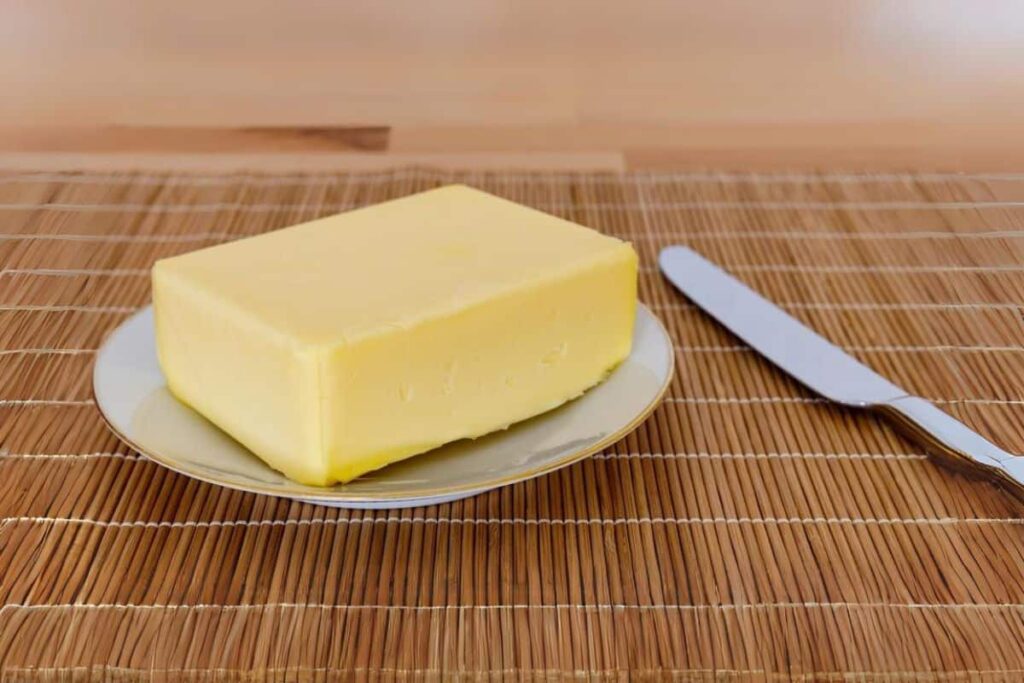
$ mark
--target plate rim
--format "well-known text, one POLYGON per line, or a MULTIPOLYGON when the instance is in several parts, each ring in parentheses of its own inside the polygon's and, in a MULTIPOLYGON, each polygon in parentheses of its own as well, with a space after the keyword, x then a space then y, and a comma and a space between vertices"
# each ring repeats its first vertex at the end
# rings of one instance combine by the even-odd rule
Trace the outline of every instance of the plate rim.
POLYGON ((641 309, 654 321, 662 339, 666 342, 668 365, 665 380, 646 405, 624 426, 593 444, 553 461, 524 472, 484 481, 433 489, 425 492, 413 491, 398 491, 383 495, 338 492, 333 494, 326 488, 324 494, 298 492, 288 493, 258 484, 246 485, 223 481, 186 470, 175 465, 177 460, 165 457, 151 449, 145 449, 121 432, 112 422, 104 410, 96 389, 100 359, 109 350, 110 340, 119 329, 133 319, 152 309, 152 303, 144 306, 124 320, 108 333, 96 352, 90 389, 93 401, 103 421, 111 432, 138 453, 148 459, 181 475, 234 490, 300 501, 341 504, 350 503, 399 503, 456 494, 473 495, 542 476, 582 460, 618 441, 636 429, 660 404, 674 377, 676 361, 672 338, 664 324, 645 303, 637 301, 637 310, 641 309))

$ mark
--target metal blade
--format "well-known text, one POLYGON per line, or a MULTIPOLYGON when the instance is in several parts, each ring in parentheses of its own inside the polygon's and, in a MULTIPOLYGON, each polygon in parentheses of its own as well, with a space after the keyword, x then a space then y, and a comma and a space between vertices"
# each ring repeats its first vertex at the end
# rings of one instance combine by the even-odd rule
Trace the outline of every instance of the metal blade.
POLYGON ((834 401, 853 406, 863 407, 908 395, 905 391, 854 358, 712 263, 687 247, 673 246, 662 249, 659 259, 661 270, 672 283, 698 306, 780 368, 814 391, 834 401))

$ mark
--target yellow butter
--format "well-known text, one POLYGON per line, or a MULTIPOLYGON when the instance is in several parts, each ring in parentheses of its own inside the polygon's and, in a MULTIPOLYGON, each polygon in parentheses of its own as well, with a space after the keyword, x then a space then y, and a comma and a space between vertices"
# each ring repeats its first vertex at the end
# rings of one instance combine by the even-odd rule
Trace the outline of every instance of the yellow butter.
POLYGON ((347 481, 372 470, 460 438, 479 436, 554 408, 595 384, 629 354, 635 309, 637 257, 630 245, 575 224, 463 186, 450 186, 157 262, 153 269, 153 293, 159 360, 172 392, 271 465, 299 483, 321 485, 347 481))

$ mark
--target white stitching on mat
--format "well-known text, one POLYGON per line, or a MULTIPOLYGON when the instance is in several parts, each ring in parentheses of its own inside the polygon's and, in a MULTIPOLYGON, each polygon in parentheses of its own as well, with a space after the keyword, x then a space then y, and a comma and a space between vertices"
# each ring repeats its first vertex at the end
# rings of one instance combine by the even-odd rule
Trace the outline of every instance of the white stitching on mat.
POLYGON ((104 452, 83 453, 79 454, 73 453, 52 454, 42 453, 6 453, 0 452, 0 460, 12 460, 21 459, 30 460, 35 459, 44 460, 71 460, 104 459, 143 460, 143 456, 134 453, 104 452))
MULTIPOLYGON (((844 274, 867 273, 887 273, 896 274, 968 272, 977 273, 1024 272, 1024 265, 936 266, 885 265, 831 266, 790 265, 785 264, 723 264, 721 268, 734 272, 802 273, 844 274)), ((5 268, 0 271, 0 276, 11 275, 53 276, 57 277, 86 276, 148 277, 151 271, 147 268, 133 269, 101 269, 19 268, 5 268)), ((645 273, 654 273, 661 272, 654 266, 640 266, 639 271, 645 273)))
MULTIPOLYGON (((834 402, 824 398, 812 397, 796 397, 771 396, 767 397, 665 397, 664 402, 669 403, 692 404, 821 404, 834 402)), ((76 406, 94 405, 92 399, 76 400, 33 398, 24 399, 0 399, 0 406, 41 405, 76 406)), ((956 399, 926 398, 932 402, 938 404, 1024 405, 1024 399, 965 398, 956 399)))
POLYGON ((1024 609, 1024 603, 899 603, 877 602, 808 602, 672 604, 632 605, 628 604, 554 604, 540 605, 518 604, 476 605, 336 605, 320 603, 275 603, 223 605, 203 603, 193 604, 178 604, 61 603, 41 604, 7 603, 0 606, 0 615, 5 611, 64 610, 201 610, 240 611, 271 609, 305 609, 358 611, 375 610, 409 611, 414 612, 541 610, 622 611, 634 610, 639 611, 671 610, 682 611, 751 611, 783 609, 887 609, 932 611, 1019 610, 1024 609))
MULTIPOLYGON (((37 174, 27 173, 14 176, 0 176, 0 184, 27 182, 58 182, 70 184, 94 184, 98 182, 106 183, 119 180, 126 184, 184 186, 213 186, 245 183, 260 186, 292 185, 311 186, 330 184, 363 184, 387 180, 455 178, 460 172, 427 169, 423 168, 356 172, 349 174, 335 174, 328 172, 316 172, 306 175, 284 173, 280 175, 262 175, 228 172, 217 174, 192 173, 168 174, 147 173, 143 174, 90 172, 78 173, 41 172, 37 174)), ((515 178, 534 181, 533 173, 500 173, 500 179, 515 178)), ((554 173, 541 177, 541 182, 553 179, 580 180, 575 175, 554 173)), ((627 180, 626 176, 616 173, 607 173, 608 177, 617 181, 627 180)))
MULTIPOLYGON (((946 345, 919 346, 905 345, 893 345, 861 346, 841 346, 846 352, 871 353, 921 353, 932 352, 943 353, 958 352, 999 353, 1017 353, 1024 352, 1024 346, 946 345)), ((0 349, 0 356, 11 355, 54 355, 61 356, 96 354, 97 349, 91 348, 59 349, 35 348, 25 348, 21 349, 0 349)), ((732 346, 690 346, 677 344, 673 346, 677 352, 703 354, 752 354, 756 353, 751 347, 738 345, 732 346)))
MULTIPOLYGON (((796 310, 841 310, 860 311, 943 310, 970 311, 1000 310, 1017 311, 1024 309, 1024 305, 1007 303, 938 303, 920 302, 903 304, 899 303, 880 303, 864 302, 860 303, 820 302, 778 302, 779 307, 796 310)), ((70 312, 105 313, 132 313, 142 309, 141 307, 119 306, 57 305, 0 304, 0 311, 70 312)), ((700 310, 695 305, 687 303, 646 303, 655 310, 700 310)))
POLYGON ((133 313, 142 309, 139 307, 117 306, 64 305, 27 305, 12 304, 8 305, 0 305, 0 311, 54 312, 77 312, 100 313, 133 313))
POLYGON ((694 404, 706 404, 710 405, 723 404, 760 404, 764 403, 773 404, 808 404, 831 403, 828 399, 813 397, 794 397, 769 396, 765 397, 667 397, 662 400, 667 403, 694 404))
MULTIPOLYGON (((928 273, 951 272, 1024 272, 1024 265, 829 265, 793 265, 782 263, 729 263, 721 265, 723 269, 735 272, 802 272, 846 274, 855 273, 928 273)), ((0 275, 29 275, 52 276, 56 278, 71 278, 82 275, 109 275, 115 278, 147 278, 151 272, 150 268, 2 268, 0 275)), ((659 272, 655 266, 640 266, 640 272, 659 272)))
MULTIPOLYGON (((694 404, 817 404, 836 403, 828 399, 817 397, 799 397, 767 396, 765 397, 665 397, 664 402, 671 403, 694 404)), ((1020 405, 1024 404, 1024 399, 1001 399, 979 398, 950 399, 938 398, 926 398, 926 400, 939 404, 1020 405)))
MULTIPOLYGON (((927 231, 846 233, 809 230, 802 232, 787 231, 683 232, 646 231, 641 235, 627 235, 625 239, 676 240, 735 240, 758 239, 811 240, 890 240, 911 241, 921 239, 971 240, 976 239, 1011 239, 1024 238, 1024 230, 1011 230, 962 233, 927 231)), ((109 243, 169 243, 207 241, 227 241, 257 236, 264 232, 241 233, 200 232, 176 235, 128 234, 123 235, 59 234, 0 233, 0 241, 59 241, 109 243)))
MULTIPOLYGON (((792 273, 815 274, 926 274, 949 273, 1015 273, 1024 272, 1024 265, 1007 265, 949 266, 878 265, 823 266, 776 264, 721 264, 722 269, 736 273, 752 272, 757 273, 792 273)), ((642 273, 661 273, 656 266, 641 266, 637 269, 642 273)))
MULTIPOLYGON (((1018 311, 1022 309, 1024 305, 1009 303, 988 303, 984 302, 970 303, 935 303, 927 302, 893 303, 858 302, 847 303, 835 302, 774 302, 777 306, 788 309, 801 310, 895 311, 910 310, 964 310, 968 311, 1001 310, 1018 311)), ((692 303, 679 303, 647 303, 647 306, 656 310, 702 310, 692 303)))
MULTIPOLYGON (((968 180, 1024 180, 1024 173, 984 173, 954 172, 942 173, 938 172, 912 173, 857 173, 849 172, 827 173, 800 173, 786 172, 772 173, 685 171, 668 172, 648 171, 633 173, 637 177, 646 176, 646 182, 653 183, 660 181, 695 180, 701 179, 713 182, 729 179, 744 182, 753 180, 770 182, 776 180, 789 182, 838 181, 864 182, 869 181, 879 182, 932 180, 933 181, 968 180)), ((522 173, 526 178, 535 177, 528 173, 522 173)), ((623 179, 630 180, 630 175, 623 175, 623 179)))
MULTIPOLYGON (((908 230, 904 232, 840 232, 809 229, 805 231, 744 231, 676 232, 654 231, 648 235, 654 239, 685 240, 735 240, 758 239, 807 240, 889 240, 908 241, 930 239, 947 240, 998 239, 1024 238, 1024 230, 1011 230, 964 232, 944 232, 924 230, 908 230)), ((628 236, 627 239, 637 239, 637 236, 628 236)))
POLYGON ((0 349, 0 356, 11 355, 87 355, 96 353, 96 349, 83 349, 79 348, 73 349, 57 349, 35 348, 23 348, 19 349, 0 349))
MULTIPOLYGON (((222 174, 155 174, 107 173, 87 172, 82 174, 74 173, 44 172, 37 174, 21 174, 14 176, 0 176, 0 184, 8 184, 28 182, 59 182, 65 184, 90 184, 123 181, 127 185, 212 186, 246 183, 261 186, 294 185, 311 186, 328 184, 332 182, 346 184, 361 184, 391 179, 398 180, 423 176, 425 180, 432 172, 415 170, 356 172, 351 176, 315 172, 304 176, 289 174, 267 176, 244 173, 233 174, 229 171, 222 174)), ((530 177, 523 172, 522 177, 530 177)), ((621 176, 613 176, 617 181, 621 176)))
POLYGON ((363 524, 423 524, 485 526, 495 525, 554 526, 693 525, 755 525, 774 526, 797 525, 901 526, 1024 525, 1024 518, 860 518, 838 517, 791 518, 709 517, 673 518, 655 517, 606 519, 494 518, 479 519, 451 518, 363 518, 260 520, 219 520, 174 522, 170 521, 110 521, 81 518, 23 516, 0 518, 0 528, 13 524, 61 524, 94 526, 100 528, 139 528, 156 529, 276 527, 363 524))
POLYGON ((98 275, 120 277, 136 277, 149 276, 151 272, 149 269, 71 269, 49 268, 5 268, 0 271, 0 276, 9 275, 28 275, 68 277, 73 276, 91 276, 98 275))
POLYGON ((168 243, 219 240, 255 236, 262 233, 196 233, 176 235, 148 235, 130 234, 122 235, 106 234, 102 235, 82 234, 38 234, 4 233, 0 235, 0 241, 59 241, 113 243, 168 243))
POLYGON ((949 202, 901 201, 858 202, 854 201, 760 201, 697 200, 693 201, 663 202, 647 202, 643 207, 631 205, 627 203, 596 202, 592 203, 536 203, 538 209, 618 209, 622 210, 639 209, 669 210, 678 209, 714 209, 807 210, 957 210, 995 208, 1017 208, 1024 207, 1024 201, 1012 200, 949 202))
POLYGON ((31 398, 27 399, 0 399, 0 407, 17 406, 30 406, 43 405, 66 406, 89 406, 94 405, 94 401, 90 399, 80 400, 46 399, 38 399, 31 398))
POLYGON ((703 452, 681 453, 641 453, 600 453, 590 456, 594 459, 696 459, 723 460, 766 459, 810 459, 833 460, 927 460, 929 456, 925 454, 909 453, 828 453, 820 452, 802 453, 798 452, 732 453, 715 453, 703 452))
MULTIPOLYGON (((1024 207, 1024 201, 1006 200, 955 202, 900 201, 878 202, 751 201, 705 200, 707 201, 648 202, 641 204, 606 202, 536 202, 530 204, 535 208, 548 211, 563 210, 642 210, 727 209, 788 210, 974 210, 998 208, 1006 209, 1024 207)), ((213 202, 202 204, 146 204, 132 203, 114 204, 92 203, 50 202, 46 203, 0 203, 0 211, 66 211, 122 213, 167 213, 178 214, 235 211, 247 213, 264 213, 278 211, 320 212, 327 211, 343 211, 369 205, 364 202, 337 202, 317 204, 224 202, 213 202)))
MULTIPOLYGON (((701 460, 796 459, 819 460, 873 460, 916 461, 929 459, 926 454, 906 453, 826 453, 822 452, 802 453, 797 452, 733 453, 688 452, 666 453, 632 452, 630 453, 601 453, 590 456, 597 460, 653 459, 668 460, 701 460)), ((142 456, 133 453, 101 452, 77 454, 73 453, 52 454, 42 453, 0 453, 0 459, 43 459, 64 460, 106 458, 132 460, 147 460, 142 456)))
MULTIPOLYGON (((935 345, 931 346, 877 345, 866 346, 850 345, 843 345, 842 349, 848 352, 877 353, 928 352, 1024 352, 1024 346, 935 345)), ((690 346, 677 344, 673 346, 676 351, 683 353, 729 353, 757 353, 751 347, 739 345, 729 346, 690 346)))
POLYGON ((1024 399, 994 399, 986 398, 964 399, 927 398, 927 400, 933 403, 945 405, 969 404, 986 405, 1024 405, 1024 399))
POLYGON ((40 210, 119 213, 168 213, 172 214, 211 213, 226 211, 238 211, 248 213, 262 213, 287 210, 308 212, 329 211, 343 211, 365 206, 365 203, 353 202, 322 204, 286 204, 231 202, 215 202, 203 204, 134 204, 70 203, 56 202, 35 204, 27 203, 0 203, 0 211, 40 210))
POLYGON ((1019 272, 1024 271, 1024 265, 930 266, 896 265, 859 265, 845 266, 841 265, 823 266, 776 264, 726 264, 721 268, 735 272, 814 273, 931 273, 962 272, 982 273, 989 272, 1019 272))

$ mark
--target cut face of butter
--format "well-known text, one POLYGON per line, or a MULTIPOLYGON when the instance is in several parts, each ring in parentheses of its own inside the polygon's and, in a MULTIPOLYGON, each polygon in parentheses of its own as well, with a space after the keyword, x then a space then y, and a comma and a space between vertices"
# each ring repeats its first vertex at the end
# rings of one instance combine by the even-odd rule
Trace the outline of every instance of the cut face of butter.
POLYGON ((457 439, 482 435, 554 408, 595 384, 630 353, 636 294, 637 256, 630 245, 583 227, 464 186, 451 186, 160 261, 153 267, 153 292, 159 359, 172 392, 271 465, 299 483, 322 485, 348 481, 362 474, 457 439))

